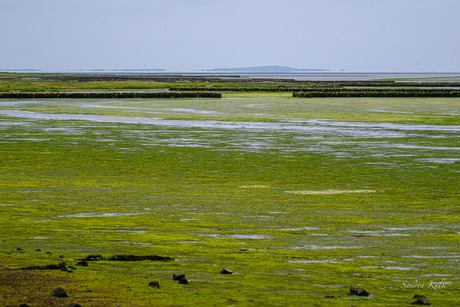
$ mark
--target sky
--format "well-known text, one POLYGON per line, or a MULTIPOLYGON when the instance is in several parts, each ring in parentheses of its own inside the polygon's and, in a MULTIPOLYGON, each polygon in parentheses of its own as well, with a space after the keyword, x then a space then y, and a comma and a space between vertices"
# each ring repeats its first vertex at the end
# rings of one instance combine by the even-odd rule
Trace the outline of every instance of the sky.
POLYGON ((81 69, 130 69, 161 68, 171 72, 192 71, 204 69, 275 65, 299 68, 316 68, 349 72, 460 72, 460 0, 0 0, 0 69, 37 69, 60 72, 81 69))

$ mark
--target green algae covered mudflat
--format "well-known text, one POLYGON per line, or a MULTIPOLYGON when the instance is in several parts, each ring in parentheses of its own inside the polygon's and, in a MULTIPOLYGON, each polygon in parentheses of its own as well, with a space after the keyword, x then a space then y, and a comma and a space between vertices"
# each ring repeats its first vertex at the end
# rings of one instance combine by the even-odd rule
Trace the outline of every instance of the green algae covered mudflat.
POLYGON ((0 305, 22 304, 66 306, 70 303, 99 306, 247 306, 403 306, 412 303, 414 294, 423 295, 436 306, 454 306, 459 304, 459 266, 460 98, 370 98, 300 99, 260 93, 254 96, 225 94, 223 99, 5 99, 0 101, 0 256, 0 305), (76 267, 72 273, 55 270, 24 272, 20 283, 10 283, 5 280, 20 268, 61 263, 76 267), (173 261, 111 261, 119 254, 172 256, 173 261), (65 288, 70 298, 43 298, 60 285, 65 288), (102 255, 105 260, 90 262, 87 267, 74 265, 89 255, 102 255), (350 285, 368 290, 370 296, 349 296, 350 285), (184 273, 189 283, 184 285, 172 280, 172 275, 184 273), (219 274, 225 266, 235 274, 219 274), (158 281, 160 288, 149 287, 150 281, 158 281))

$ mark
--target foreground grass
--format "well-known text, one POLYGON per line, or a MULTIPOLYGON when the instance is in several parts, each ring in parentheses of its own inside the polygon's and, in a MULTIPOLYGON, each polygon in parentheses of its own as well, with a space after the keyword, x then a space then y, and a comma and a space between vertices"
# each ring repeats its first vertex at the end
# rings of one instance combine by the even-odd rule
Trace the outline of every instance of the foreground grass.
POLYGON ((125 254, 170 256, 177 260, 168 262, 128 262, 102 261, 76 268, 72 273, 56 271, 34 271, 19 284, 1 283, 0 305, 67 305, 73 301, 85 305, 157 306, 234 305, 265 306, 293 305, 394 306, 412 303, 414 294, 424 294, 436 306, 458 305, 458 181, 458 99, 244 99, 228 96, 222 100, 79 100, 1 101, 1 111, 23 111, 52 114, 75 114, 83 117, 68 119, 29 117, 25 115, 1 115, 0 128, 2 132, 0 186, 1 278, 6 279, 11 269, 64 262, 71 266, 88 254, 125 254), (49 299, 49 292, 59 286, 65 287, 71 296, 67 299, 49 299), (350 285, 370 291, 371 297, 356 297, 347 295, 350 285), (172 279, 172 273, 185 273, 191 284, 180 285, 172 279), (142 121, 157 118, 181 121, 174 125, 154 124, 142 121), (447 284, 438 291, 427 287, 430 283, 444 280, 447 284), (108 116, 139 119, 137 123, 127 123, 115 118, 105 121, 108 116), (224 266, 237 273, 232 275, 218 274, 224 266), (155 289, 148 286, 151 280, 158 280, 162 288, 155 289), (404 285, 417 282, 425 286, 419 290, 404 285), (357 127, 342 122, 361 123, 357 127), (343 125, 338 129, 326 123, 343 125))

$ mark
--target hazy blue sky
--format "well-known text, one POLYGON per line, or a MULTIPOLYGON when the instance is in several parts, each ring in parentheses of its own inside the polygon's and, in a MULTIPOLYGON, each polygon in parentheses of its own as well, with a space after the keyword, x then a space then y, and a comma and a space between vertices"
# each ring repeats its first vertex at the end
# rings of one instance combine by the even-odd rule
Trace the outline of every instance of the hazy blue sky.
POLYGON ((163 68, 169 71, 187 71, 210 68, 273 65, 284 65, 293 67, 368 72, 373 71, 460 72, 460 0, 0 0, 0 68, 32 68, 53 71, 99 68, 163 68))

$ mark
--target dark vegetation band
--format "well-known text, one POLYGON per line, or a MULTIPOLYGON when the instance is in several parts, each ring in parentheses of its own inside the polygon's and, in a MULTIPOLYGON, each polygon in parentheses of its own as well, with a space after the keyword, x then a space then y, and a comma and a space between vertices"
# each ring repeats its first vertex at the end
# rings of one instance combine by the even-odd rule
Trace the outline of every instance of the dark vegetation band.
POLYGON ((222 94, 219 92, 88 92, 86 93, 78 92, 11 92, 0 93, 0 98, 222 98, 222 94))
POLYGON ((406 90, 408 89, 400 90, 371 90, 367 89, 359 90, 348 89, 346 90, 341 90, 319 91, 315 90, 302 92, 294 92, 292 97, 301 98, 315 98, 338 97, 460 97, 460 91, 433 89, 418 89, 406 90))

